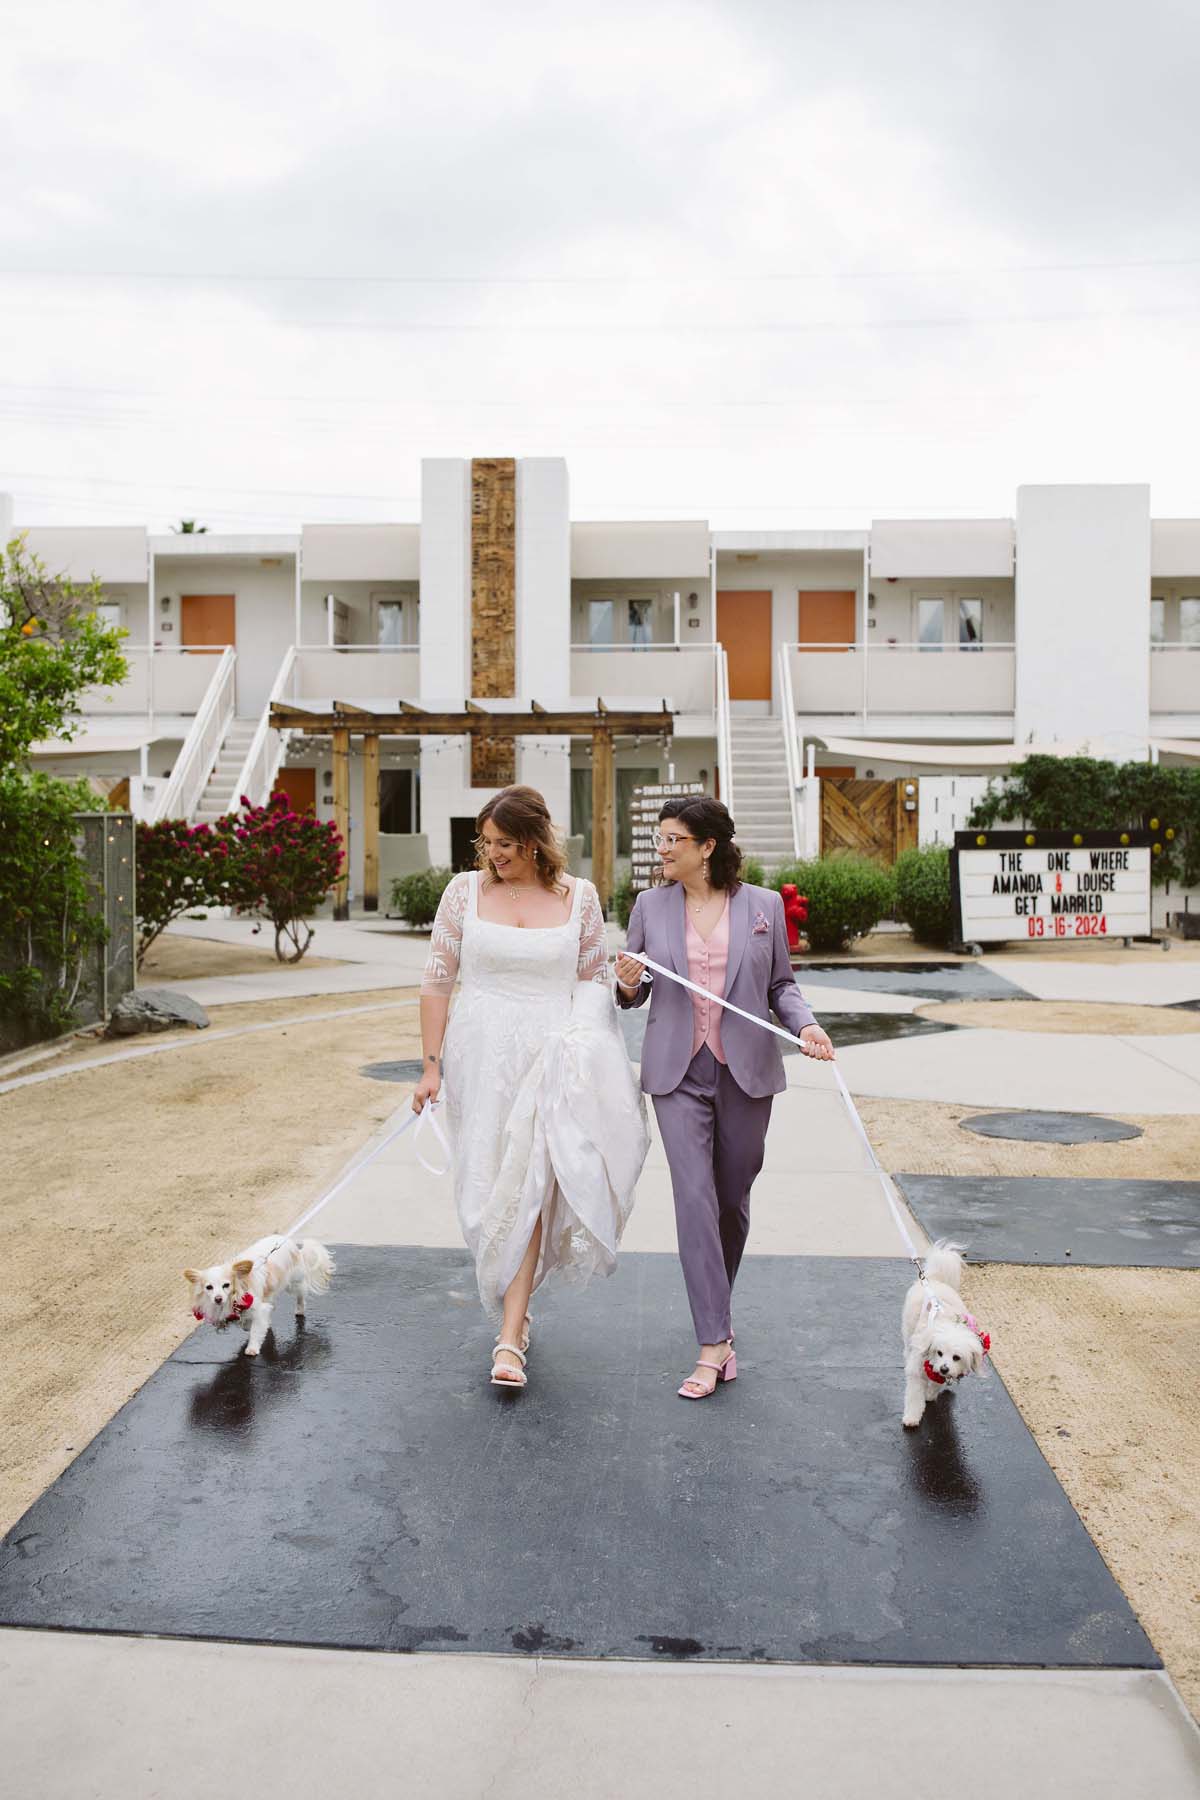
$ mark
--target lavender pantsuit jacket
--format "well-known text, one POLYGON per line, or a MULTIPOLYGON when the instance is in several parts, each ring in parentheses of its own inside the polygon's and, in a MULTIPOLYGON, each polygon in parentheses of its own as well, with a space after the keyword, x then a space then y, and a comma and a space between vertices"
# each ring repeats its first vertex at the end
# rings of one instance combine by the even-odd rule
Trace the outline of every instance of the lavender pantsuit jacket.
MULTIPOLYGON (((743 883, 731 897, 725 998, 748 1013, 767 1019, 772 1008, 785 1029, 795 1034, 816 1021, 795 980, 790 963, 782 898, 777 892, 743 883)), ((680 1085, 692 1059, 693 1009, 690 991, 660 977, 629 999, 616 987, 617 1002, 623 1007, 639 1006, 650 992, 650 1010, 641 1057, 641 1086, 650 1095, 668 1094, 680 1085)), ((631 956, 643 953, 688 979, 684 888, 677 882, 642 891, 635 903, 628 926, 626 949, 631 956)), ((759 1099, 784 1090, 786 1082, 779 1039, 729 1011, 721 1011, 721 1044, 730 1073, 745 1095, 759 1099)))

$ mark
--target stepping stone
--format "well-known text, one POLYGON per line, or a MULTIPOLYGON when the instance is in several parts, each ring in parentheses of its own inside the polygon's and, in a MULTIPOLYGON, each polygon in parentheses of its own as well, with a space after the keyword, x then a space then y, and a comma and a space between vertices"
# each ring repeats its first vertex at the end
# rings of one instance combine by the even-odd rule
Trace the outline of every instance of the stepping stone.
POLYGON ((1093 1115, 1044 1111, 1017 1111, 977 1114, 959 1121, 960 1127, 986 1137, 1017 1141, 1071 1145, 1098 1142, 1111 1142, 1137 1138, 1144 1135, 1142 1128, 1119 1120, 1093 1115))
POLYGON ((0 1551, 0 1623, 70 1630, 377 1649, 633 1659, 964 1667, 1159 1668, 1156 1654, 997 1376, 969 1380, 909 1434, 900 1426, 899 1314, 910 1271, 904 1259, 747 1257, 737 1292, 738 1381, 691 1405, 675 1395, 693 1337, 676 1258, 627 1253, 611 1281, 537 1296, 528 1390, 500 1394, 486 1382, 492 1330, 479 1312, 471 1264, 463 1250, 341 1247, 336 1281, 301 1330, 284 1317, 255 1362, 227 1335, 197 1329, 12 1530, 0 1551), (855 1320, 852 1354, 838 1334, 845 1317, 855 1320))
POLYGON ((404 1083, 419 1081, 423 1072, 423 1065, 420 1059, 413 1060, 385 1061, 362 1066, 359 1072, 362 1076, 381 1081, 404 1083))
POLYGON ((897 1174, 892 1177, 930 1238, 947 1237, 966 1245, 969 1261, 1027 1264, 1185 1268, 1200 1266, 1200 1181, 1014 1177, 973 1177, 897 1174))

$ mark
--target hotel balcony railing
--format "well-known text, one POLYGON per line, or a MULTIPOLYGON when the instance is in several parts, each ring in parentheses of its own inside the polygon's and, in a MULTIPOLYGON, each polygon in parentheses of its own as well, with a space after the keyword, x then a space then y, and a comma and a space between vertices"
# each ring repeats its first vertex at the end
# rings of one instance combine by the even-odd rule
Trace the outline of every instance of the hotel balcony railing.
POLYGON ((640 645, 620 644, 609 645, 571 644, 570 651, 570 680, 572 697, 665 698, 676 711, 687 714, 714 714, 717 701, 717 644, 652 643, 640 645))
POLYGON ((1015 646, 1011 643, 967 646, 906 643, 858 645, 787 644, 797 714, 857 714, 861 716, 909 714, 1000 714, 1013 712, 1015 646))
POLYGON ((1150 677, 1150 708, 1153 713, 1178 714, 1200 712, 1200 644, 1166 643, 1151 646, 1150 677))

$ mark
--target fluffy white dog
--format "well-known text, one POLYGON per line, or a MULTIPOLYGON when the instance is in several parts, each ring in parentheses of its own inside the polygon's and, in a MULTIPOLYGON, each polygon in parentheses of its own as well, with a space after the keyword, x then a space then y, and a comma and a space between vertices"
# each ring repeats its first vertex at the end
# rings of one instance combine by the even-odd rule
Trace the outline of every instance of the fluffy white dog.
POLYGON ((985 1373, 984 1360, 990 1348, 990 1338, 966 1308, 959 1292, 963 1271, 962 1246, 943 1240, 936 1242, 924 1260, 926 1283, 916 1279, 908 1290, 903 1307, 902 1330, 905 1358, 905 1392, 902 1424, 909 1429, 919 1426, 927 1404, 935 1400, 969 1373, 985 1373), (940 1305, 935 1309, 927 1305, 930 1290, 940 1305))
POLYGON ((258 1240, 232 1262, 199 1271, 188 1269, 183 1274, 191 1286, 194 1318, 222 1328, 236 1321, 250 1334, 245 1354, 256 1357, 270 1328, 274 1306, 283 1293, 295 1294, 295 1316, 304 1318, 308 1294, 326 1292, 335 1266, 329 1251, 314 1238, 297 1242, 277 1235, 258 1240))

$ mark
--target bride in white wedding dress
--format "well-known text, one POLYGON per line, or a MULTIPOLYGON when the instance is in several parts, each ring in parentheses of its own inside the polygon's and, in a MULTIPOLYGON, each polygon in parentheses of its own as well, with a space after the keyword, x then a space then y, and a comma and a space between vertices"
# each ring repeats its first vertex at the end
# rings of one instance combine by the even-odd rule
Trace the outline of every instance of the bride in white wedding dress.
POLYGON ((529 1337, 529 1295, 551 1275, 582 1284, 594 1273, 611 1274, 649 1142, 644 1103, 628 1059, 611 992, 603 915, 592 883, 566 875, 560 842, 542 797, 529 787, 510 787, 483 808, 477 821, 480 869, 454 876, 439 905, 420 994, 424 1073, 412 1100, 415 1111, 444 1093, 451 1128, 456 1203, 463 1234, 474 1256, 480 1297, 487 1314, 500 1323, 491 1376, 494 1385, 524 1387, 529 1337), (452 1014, 448 1002, 457 977, 462 985, 452 1014))

